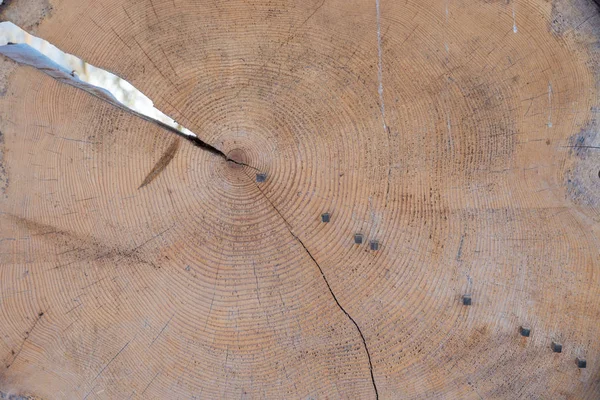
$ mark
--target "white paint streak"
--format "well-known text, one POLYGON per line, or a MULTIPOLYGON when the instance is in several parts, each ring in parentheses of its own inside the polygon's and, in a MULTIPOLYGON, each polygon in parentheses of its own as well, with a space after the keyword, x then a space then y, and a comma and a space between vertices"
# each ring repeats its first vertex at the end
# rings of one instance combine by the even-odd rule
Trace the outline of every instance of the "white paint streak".
POLYGON ((512 8, 513 26, 513 32, 516 33, 518 32, 516 21, 515 5, 514 0, 512 4, 512 8))
POLYGON ((385 116, 384 90, 383 85, 383 73, 382 50, 381 23, 380 4, 380 0, 376 0, 377 31, 378 51, 378 89, 380 104, 380 110, 381 112, 384 131, 387 133, 387 128, 385 116))
POLYGON ((553 125, 552 120, 552 99, 553 89, 550 81, 549 80, 548 87, 548 101, 549 113, 547 126, 551 129, 553 125))

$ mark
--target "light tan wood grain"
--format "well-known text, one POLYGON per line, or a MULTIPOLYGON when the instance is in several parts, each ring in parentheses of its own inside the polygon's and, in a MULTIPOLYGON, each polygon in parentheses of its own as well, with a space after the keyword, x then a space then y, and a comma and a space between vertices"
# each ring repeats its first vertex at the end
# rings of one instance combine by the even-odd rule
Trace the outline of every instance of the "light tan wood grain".
MULTIPOLYGON (((308 1, 50 0, 51 10, 40 11, 35 33, 65 51, 129 80, 161 109, 217 149, 248 166, 234 164, 140 118, 29 67, 6 65, 7 88, 0 100, 1 164, 0 175, 0 391, 45 399, 214 398, 323 399, 597 399, 600 395, 600 218, 598 54, 600 15, 592 1, 342 0, 308 1), (561 354, 549 349, 553 339, 564 346, 561 354), (531 326, 531 337, 519 335, 521 325, 531 326), (588 368, 578 369, 575 358, 585 357, 588 368), (464 293, 472 295, 472 306, 461 304, 464 293), (364 234, 364 244, 354 244, 354 233, 364 234), (380 241, 379 251, 369 250, 370 240, 380 241), (267 174, 266 182, 256 182, 257 171, 267 174), (324 211, 332 215, 329 224, 320 220, 324 211)), ((13 0, 11 16, 23 7, 13 0)))

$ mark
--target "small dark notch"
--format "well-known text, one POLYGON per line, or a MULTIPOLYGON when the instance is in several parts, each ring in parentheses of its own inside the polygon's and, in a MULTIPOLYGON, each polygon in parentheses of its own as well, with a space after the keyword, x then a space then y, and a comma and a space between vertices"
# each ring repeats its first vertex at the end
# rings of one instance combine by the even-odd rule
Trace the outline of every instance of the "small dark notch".
POLYGON ((463 295, 462 297, 462 301, 463 305, 468 306, 470 306, 472 304, 472 300, 471 295, 463 295))
POLYGON ((520 335, 524 337, 529 337, 531 332, 531 331, 530 327, 526 326, 520 326, 519 331, 520 335))
POLYGON ((576 363, 579 369, 580 368, 585 368, 587 367, 587 363, 585 359, 583 358, 577 357, 576 359, 576 363))
POLYGON ((372 251, 376 251, 379 250, 380 245, 378 241, 376 240, 371 240, 370 243, 370 248, 372 251))
POLYGON ((330 213, 326 212, 321 215, 322 222, 325 223, 329 223, 330 221, 330 213))
POLYGON ((364 238, 362 234, 358 233, 357 232, 354 236, 354 243, 357 244, 362 244, 364 238))
POLYGON ((562 344, 558 343, 559 342, 552 341, 551 346, 552 351, 556 353, 561 353, 562 351, 562 344))
POLYGON ((265 173, 260 173, 256 174, 256 182, 260 183, 265 182, 267 178, 267 174, 265 173))

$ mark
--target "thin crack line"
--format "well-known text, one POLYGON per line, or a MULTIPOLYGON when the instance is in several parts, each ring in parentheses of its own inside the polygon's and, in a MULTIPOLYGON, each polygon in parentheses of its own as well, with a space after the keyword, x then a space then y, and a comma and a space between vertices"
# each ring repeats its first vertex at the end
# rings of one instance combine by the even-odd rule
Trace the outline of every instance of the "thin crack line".
POLYGON ((289 43, 295 36, 298 31, 324 6, 326 0, 322 0, 322 1, 311 13, 298 27, 293 30, 293 31, 284 42, 283 41, 279 47, 279 49, 280 49, 289 43))
POLYGON ((26 343, 33 332, 38 323, 44 315, 44 312, 40 312, 37 317, 32 327, 27 331, 25 336, 20 346, 18 351, 15 353, 13 358, 11 362, 5 367, 8 369, 12 366, 20 354, 24 347, 25 343, 26 343))
POLYGON ((354 325, 360 336, 367 356, 371 380, 375 394, 375 399, 378 400, 379 396, 374 376, 373 367, 370 352, 367 345, 365 337, 359 325, 345 309, 340 303, 337 297, 333 291, 322 268, 300 238, 292 232, 292 228, 288 221, 284 217, 270 199, 258 185, 256 185, 259 191, 268 202, 277 214, 279 215, 286 225, 289 232, 303 248, 313 262, 317 267, 333 299, 339 308, 354 325))
POLYGON ((254 167, 253 166, 246 163, 240 162, 233 159, 229 157, 225 156, 226 160, 226 161, 231 162, 237 165, 244 166, 254 170, 254 171, 259 172, 261 171, 258 168, 254 167))

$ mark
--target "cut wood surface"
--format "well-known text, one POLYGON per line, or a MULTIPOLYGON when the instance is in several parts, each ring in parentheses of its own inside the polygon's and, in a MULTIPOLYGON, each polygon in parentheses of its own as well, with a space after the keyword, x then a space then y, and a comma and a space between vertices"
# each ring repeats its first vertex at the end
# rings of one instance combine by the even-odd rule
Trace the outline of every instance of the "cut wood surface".
POLYGON ((158 125, 34 69, 2 57, 0 69, 0 399, 14 395, 45 399, 600 399, 600 85, 600 12, 592 0, 35 0, 11 0, 0 6, 0 15, 71 54, 127 80, 153 100, 156 106, 227 157, 206 150, 158 125), (355 244, 355 234, 363 234, 363 244, 355 244))

